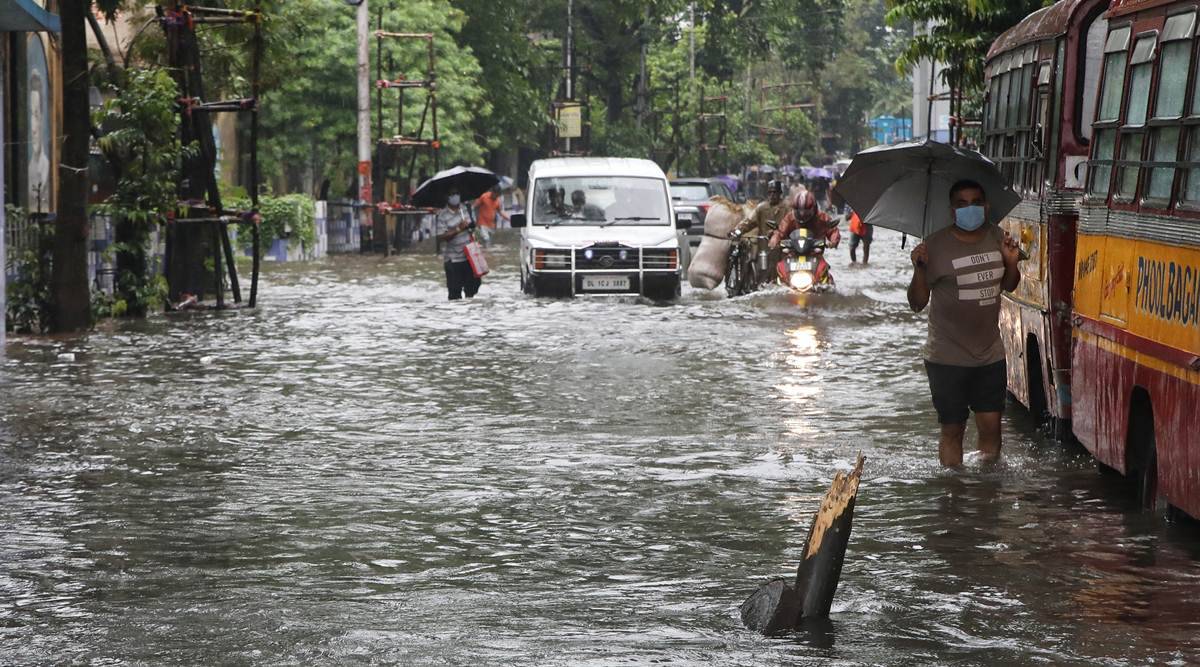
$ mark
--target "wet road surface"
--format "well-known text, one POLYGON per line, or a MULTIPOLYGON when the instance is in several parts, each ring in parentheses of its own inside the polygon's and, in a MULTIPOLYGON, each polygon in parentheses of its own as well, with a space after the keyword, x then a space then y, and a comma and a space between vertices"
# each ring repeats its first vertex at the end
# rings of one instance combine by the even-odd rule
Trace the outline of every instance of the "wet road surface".
POLYGON ((679 303, 665 306, 628 299, 537 301, 518 292, 514 237, 503 238, 479 299, 447 304, 440 263, 431 254, 334 258, 307 265, 269 267, 259 312, 197 313, 106 325, 82 340, 10 340, 0 383, 0 664, 721 664, 1193 664, 1200 660, 1200 528, 1171 526, 1133 511, 1120 483, 1099 475, 1086 455, 1046 440, 1018 407, 1008 411, 1004 463, 986 470, 970 457, 963 473, 945 473, 937 466, 935 424, 919 355, 925 321, 906 309, 907 258, 896 235, 879 232, 871 269, 851 269, 844 248, 832 258, 839 291, 800 305, 780 290, 732 300, 687 289, 679 303), (792 574, 811 515, 836 469, 848 469, 858 451, 868 457, 849 553, 830 624, 795 636, 767 640, 741 628, 735 608, 764 577, 792 574))

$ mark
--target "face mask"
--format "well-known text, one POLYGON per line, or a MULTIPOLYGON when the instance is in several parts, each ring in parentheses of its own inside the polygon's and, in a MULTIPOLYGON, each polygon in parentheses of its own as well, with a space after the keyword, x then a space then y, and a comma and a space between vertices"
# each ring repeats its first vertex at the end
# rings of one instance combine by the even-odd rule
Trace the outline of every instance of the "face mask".
POLYGON ((451 206, 458 206, 461 201, 460 195, 450 195, 448 198, 448 204, 451 206))
POLYGON ((970 232, 977 230, 984 224, 986 211, 985 207, 981 206, 967 206, 955 210, 955 224, 961 229, 965 231, 970 232))

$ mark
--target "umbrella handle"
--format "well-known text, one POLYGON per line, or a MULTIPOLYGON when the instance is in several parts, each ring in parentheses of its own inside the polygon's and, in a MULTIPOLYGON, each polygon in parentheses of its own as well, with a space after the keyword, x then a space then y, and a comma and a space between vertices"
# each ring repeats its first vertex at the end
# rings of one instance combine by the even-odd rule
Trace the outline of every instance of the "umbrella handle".
POLYGON ((902 236, 902 240, 901 247, 902 249, 906 249, 907 238, 907 234, 905 232, 902 236))

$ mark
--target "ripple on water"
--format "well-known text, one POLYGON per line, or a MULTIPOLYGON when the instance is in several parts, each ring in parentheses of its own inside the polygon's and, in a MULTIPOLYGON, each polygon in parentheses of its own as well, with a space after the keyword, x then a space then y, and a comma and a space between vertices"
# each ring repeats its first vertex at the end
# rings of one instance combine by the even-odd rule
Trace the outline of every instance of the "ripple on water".
POLYGON ((843 254, 833 255, 838 292, 800 303, 780 289, 735 299, 686 287, 678 303, 664 306, 635 299, 534 300, 518 294, 513 240, 492 252, 496 270, 475 302, 446 303, 436 256, 338 257, 303 266, 268 265, 258 312, 191 314, 107 325, 80 340, 14 339, 0 368, 0 563, 0 654, 13 662, 211 663, 589 664, 1101 664, 1190 663, 1199 659, 1197 538, 1141 516, 1079 454, 1045 442, 1017 410, 1007 418, 1006 458, 1001 466, 944 474, 936 463, 936 431, 919 356, 924 321, 906 306, 907 261, 895 235, 880 231, 871 268, 850 269, 843 254), (848 468, 859 451, 869 457, 856 522, 831 622, 780 640, 763 639, 741 629, 735 607, 764 577, 793 575, 804 533, 835 469, 848 468))

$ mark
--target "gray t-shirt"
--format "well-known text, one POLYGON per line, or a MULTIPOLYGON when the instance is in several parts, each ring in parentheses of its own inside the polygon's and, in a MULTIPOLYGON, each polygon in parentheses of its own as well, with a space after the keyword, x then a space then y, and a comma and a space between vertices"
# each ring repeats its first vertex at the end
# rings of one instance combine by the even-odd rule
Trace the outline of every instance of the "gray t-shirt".
MULTIPOLYGON (((447 207, 439 210, 435 217, 434 230, 435 235, 439 236, 451 230, 468 219, 465 206, 460 205, 459 209, 455 211, 447 207)), ((471 241, 471 232, 464 231, 452 237, 449 241, 443 241, 443 257, 445 262, 467 262, 463 249, 471 241)))
POLYGON ((954 235, 951 228, 942 229, 925 240, 928 253, 927 278, 931 291, 928 337, 925 349, 925 359, 934 363, 967 367, 978 367, 992 364, 1005 359, 1005 351, 1000 334, 999 321, 1001 285, 1005 272, 1002 255, 1003 232, 999 227, 989 224, 981 241, 966 244, 954 235))

